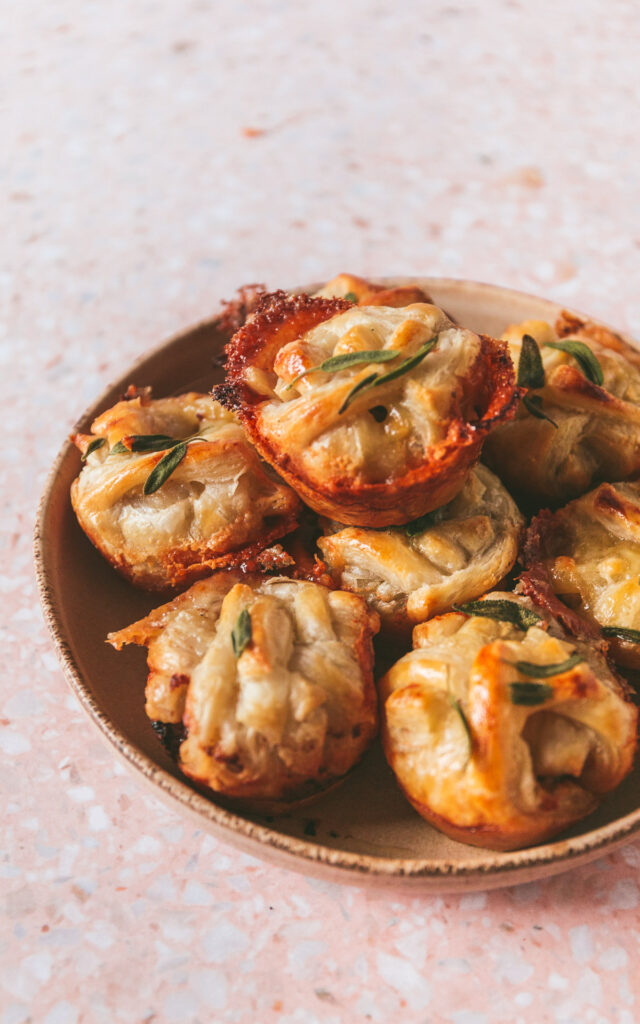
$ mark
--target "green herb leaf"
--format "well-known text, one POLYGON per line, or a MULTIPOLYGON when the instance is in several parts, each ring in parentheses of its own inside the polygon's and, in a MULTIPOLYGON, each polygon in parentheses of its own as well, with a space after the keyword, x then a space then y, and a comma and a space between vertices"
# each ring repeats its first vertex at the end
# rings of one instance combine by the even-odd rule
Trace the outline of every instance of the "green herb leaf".
POLYGON ((438 340, 438 334, 420 347, 413 356, 403 361, 397 368, 381 375, 376 374, 362 381, 352 389, 346 397, 339 411, 339 416, 347 409, 355 397, 363 390, 381 386, 409 372, 422 362, 435 346, 438 340))
POLYGON ((357 295, 353 291, 349 291, 344 295, 344 299, 352 302, 357 305, 358 299, 357 295))
POLYGON ((584 660, 583 656, 576 652, 564 661, 559 663, 549 664, 538 664, 525 661, 518 661, 513 664, 521 674, 537 678, 548 678, 565 673, 584 660))
POLYGON ((621 639, 631 643, 640 644, 640 631, 625 627, 611 626, 604 626, 601 631, 604 636, 609 637, 613 637, 621 639))
POLYGON ((308 374, 318 371, 325 372, 336 372, 356 365, 368 363, 383 363, 397 358, 400 354, 400 350, 386 349, 351 352, 331 357, 319 364, 311 367, 297 374, 287 386, 286 390, 292 389, 296 382, 308 374))
POLYGON ((582 371, 587 379, 597 385, 602 386, 604 382, 604 377, 602 369, 598 360, 589 347, 584 343, 580 341, 570 340, 565 341, 551 342, 546 343, 547 347, 566 352, 574 357, 579 364, 582 371))
POLYGON ((436 525, 442 521, 445 514, 446 506, 433 510, 414 520, 409 522, 402 528, 408 537, 413 537, 423 532, 430 527, 436 525))
POLYGON ((524 333, 518 366, 517 381, 518 385, 531 389, 543 388, 545 384, 545 374, 539 348, 535 338, 528 334, 524 333))
POLYGON ((553 695, 553 688, 547 684, 543 683, 521 682, 514 682, 509 684, 511 702, 516 705, 531 706, 535 706, 543 703, 553 695))
POLYGON ((150 435, 129 435, 121 441, 117 442, 111 450, 111 454, 121 454, 135 452, 151 452, 165 450, 180 443, 180 440, 166 435, 158 434, 150 435))
POLYGON ((240 613, 232 630, 231 635, 232 645, 235 657, 239 659, 241 655, 252 639, 252 624, 250 612, 246 607, 240 613))
POLYGON ((373 373, 362 379, 358 384, 356 384, 347 395, 340 408, 337 413, 340 415, 346 410, 358 393, 363 390, 368 389, 372 382, 378 378, 378 373, 373 373))
POLYGON ((558 424, 542 410, 542 398, 538 395, 531 395, 527 394, 521 399, 526 409, 535 417, 539 419, 545 420, 553 425, 558 430, 558 424))
POLYGON ((529 609, 515 602, 499 599, 495 600, 472 601, 461 605, 453 605, 454 610, 470 615, 477 615, 511 623, 523 631, 544 621, 541 616, 529 609))
POLYGON ((472 736, 470 727, 465 713, 462 707, 460 700, 456 698, 449 692, 448 695, 450 706, 456 711, 459 716, 465 731, 469 745, 470 751, 472 747, 472 736))
POLYGON ((154 493, 162 486, 175 470, 187 453, 188 446, 185 441, 179 441, 159 461, 146 479, 143 489, 143 494, 148 495, 154 493))
POLYGON ((102 447, 106 443, 106 439, 103 437, 94 437, 89 443, 84 453, 81 457, 81 461, 84 463, 91 454, 102 447))

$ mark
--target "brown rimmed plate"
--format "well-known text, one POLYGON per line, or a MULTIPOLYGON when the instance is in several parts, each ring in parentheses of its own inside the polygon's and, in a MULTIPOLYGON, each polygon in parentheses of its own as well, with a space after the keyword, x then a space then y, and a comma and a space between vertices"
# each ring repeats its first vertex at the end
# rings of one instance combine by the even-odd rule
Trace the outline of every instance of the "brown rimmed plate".
MULTIPOLYGON (((145 651, 133 648, 118 654, 105 643, 106 634, 146 614, 159 600, 124 582, 96 552, 77 525, 69 500, 69 487, 80 468, 79 454, 66 442, 52 467, 38 512, 35 539, 35 557, 43 610, 67 679, 85 711, 118 755, 169 804, 188 813, 205 829, 246 852, 279 865, 331 881, 412 891, 457 891, 498 887, 548 876, 593 859, 632 838, 640 828, 640 784, 637 770, 588 818, 556 841, 518 852, 500 853, 465 846, 445 837, 422 820, 400 794, 377 744, 343 785, 297 813, 270 819, 232 813, 192 789, 160 745, 144 713, 145 651)), ((223 376, 215 361, 226 339, 216 318, 178 334, 142 358, 102 394, 75 427, 86 432, 92 420, 119 399, 129 384, 151 385, 156 398, 194 387, 204 391, 223 376)), ((493 285, 439 278, 386 279, 387 284, 418 282, 449 313, 471 329, 498 336, 508 324, 530 318, 554 320, 560 307, 549 301, 493 285)))

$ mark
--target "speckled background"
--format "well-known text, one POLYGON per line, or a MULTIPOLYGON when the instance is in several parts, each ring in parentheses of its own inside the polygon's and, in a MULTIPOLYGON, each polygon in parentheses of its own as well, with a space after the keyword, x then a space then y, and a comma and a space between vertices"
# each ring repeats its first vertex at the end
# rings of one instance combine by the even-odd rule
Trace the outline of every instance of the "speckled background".
POLYGON ((640 237, 638 114, 640 21, 635 0, 415 2, 268 2, 25 0, 4 4, 0 94, 1 113, 0 356, 2 363, 2 631, 5 669, 0 694, 3 807, 0 918, 1 1024, 260 1022, 264 1024, 337 1024, 347 1021, 471 1024, 526 1022, 632 1024, 640 1017, 638 842, 589 866, 543 883, 461 897, 396 899, 312 881, 265 866, 208 837, 142 791, 90 729, 63 679, 39 613, 31 567, 32 512, 55 452, 82 408, 143 350, 210 312, 241 283, 258 280, 273 286, 332 276, 335 272, 440 274, 493 281, 548 295, 640 335, 640 292, 636 283, 640 237))

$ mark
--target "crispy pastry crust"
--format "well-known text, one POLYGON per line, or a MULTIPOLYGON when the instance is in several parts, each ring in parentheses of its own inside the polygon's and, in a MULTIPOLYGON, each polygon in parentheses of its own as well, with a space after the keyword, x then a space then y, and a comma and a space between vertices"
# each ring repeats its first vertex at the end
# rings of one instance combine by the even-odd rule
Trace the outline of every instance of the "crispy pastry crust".
POLYGON ((544 609, 522 596, 496 593, 487 598, 513 601, 536 610, 545 621, 524 631, 506 622, 453 612, 415 628, 413 651, 398 661, 379 683, 383 708, 382 736, 386 755, 402 789, 419 814, 453 838, 466 843, 504 851, 542 842, 594 810, 601 795, 616 787, 631 770, 636 743, 637 709, 632 705, 626 685, 611 670, 598 647, 567 635, 544 609), (543 680, 534 680, 520 672, 514 663, 560 664, 575 651, 584 659, 568 670, 543 680), (537 705, 514 702, 511 684, 542 682, 548 687, 537 705))
POLYGON ((377 699, 373 678, 372 638, 379 628, 379 620, 358 597, 304 581, 242 574, 236 571, 213 574, 135 624, 109 635, 109 640, 118 650, 127 643, 148 646, 147 714, 155 721, 186 725, 187 735, 180 747, 179 767, 200 785, 245 808, 264 813, 279 812, 328 790, 356 764, 377 732, 377 699), (231 637, 243 610, 250 612, 251 640, 236 659, 231 637))
POLYGON ((431 303, 432 299, 427 292, 415 285, 407 285, 387 287, 375 284, 365 279, 349 274, 340 274, 327 283, 323 288, 316 292, 314 296, 323 298, 354 296, 358 306, 370 306, 377 305, 396 308, 403 307, 415 302, 431 303))
MULTIPOLYGON (((371 457, 358 460, 353 439, 341 446, 342 455, 324 451, 321 442, 313 449, 313 440, 327 438, 327 431, 347 425, 357 433, 366 419, 366 429, 372 429, 367 405, 380 401, 393 408, 398 388, 405 388, 416 371, 364 401, 356 399, 342 420, 337 411, 349 389, 366 375, 370 367, 339 371, 328 390, 321 381, 316 399, 312 374, 294 402, 283 403, 273 386, 282 385, 310 364, 304 348, 304 336, 315 327, 351 309, 356 327, 376 324, 376 308, 383 319, 396 311, 385 307, 365 307, 362 313, 344 300, 275 293, 263 299, 250 321, 238 331, 228 346, 228 381, 213 391, 219 401, 238 412, 251 439, 261 454, 315 511, 349 525, 380 526, 404 523, 446 503, 459 492, 472 465, 477 461, 483 441, 495 426, 514 415, 521 391, 515 386, 514 370, 505 345, 485 336, 462 333, 435 307, 421 304, 404 307, 407 314, 396 334, 426 338, 426 324, 437 324, 439 332, 453 332, 460 350, 462 336, 476 353, 461 377, 452 376, 448 389, 440 383, 438 395, 431 398, 419 375, 415 379, 425 415, 430 402, 446 401, 447 410, 430 411, 442 435, 431 445, 406 441, 405 460, 381 479, 373 479, 380 454, 389 443, 388 429, 381 425, 371 457), (293 406, 290 430, 272 428, 269 414, 284 409, 288 417, 293 406), (309 445, 301 439, 308 434, 313 438, 309 445)), ((406 352, 413 355, 415 343, 406 352)), ((420 367, 429 367, 428 357, 420 367)))
MULTIPOLYGON (((558 617, 562 620, 579 615, 588 621, 595 635, 599 635, 599 627, 620 627, 640 631, 640 481, 613 484, 603 484, 555 512, 543 511, 530 524, 524 547, 524 560, 527 571, 522 578, 530 593, 543 600, 555 597, 558 617)), ((610 652, 616 663, 640 671, 640 646, 613 636, 609 641, 610 652)))
POLYGON ((498 584, 512 568, 515 563, 524 522, 516 506, 498 479, 485 466, 478 464, 471 472, 462 489, 449 505, 435 512, 419 532, 408 534, 405 528, 368 529, 325 522, 325 536, 318 539, 318 547, 337 586, 359 594, 378 612, 385 628, 405 637, 415 624, 448 610, 455 604, 476 598, 498 584))
POLYGON ((248 441, 240 423, 209 396, 190 393, 174 398, 152 400, 148 390, 132 390, 129 398, 103 413, 92 425, 92 435, 76 435, 71 439, 83 453, 97 436, 107 442, 90 456, 71 489, 71 500, 80 525, 94 545, 119 572, 136 585, 152 590, 182 587, 220 567, 238 564, 258 555, 264 548, 296 527, 300 506, 297 496, 262 463, 248 441), (115 443, 131 435, 157 433, 179 438, 199 433, 199 441, 189 444, 185 457, 156 494, 143 496, 143 483, 166 452, 108 454, 115 443))
POLYGON ((532 393, 541 397, 544 411, 558 425, 533 417, 521 403, 514 421, 498 428, 487 441, 483 457, 510 489, 531 499, 539 506, 544 503, 556 504, 577 496, 599 481, 625 479, 640 471, 640 354, 608 329, 564 311, 553 328, 543 321, 529 321, 510 327, 503 336, 509 343, 512 360, 518 364, 523 334, 527 333, 535 338, 540 347, 546 378, 545 386, 532 393), (576 340, 587 344, 601 364, 605 386, 598 386, 587 379, 571 355, 547 347, 545 343, 560 340, 576 340))

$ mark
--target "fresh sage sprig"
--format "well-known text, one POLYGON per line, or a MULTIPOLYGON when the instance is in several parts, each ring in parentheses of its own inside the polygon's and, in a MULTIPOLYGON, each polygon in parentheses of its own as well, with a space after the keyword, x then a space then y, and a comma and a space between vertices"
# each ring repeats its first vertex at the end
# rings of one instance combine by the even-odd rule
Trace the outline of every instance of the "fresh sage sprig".
POLYGON ((81 457, 81 461, 84 463, 91 454, 102 447, 106 442, 106 438, 102 437, 94 437, 89 443, 84 453, 81 457))
POLYGON ((545 384, 545 373, 539 348, 535 338, 528 334, 523 334, 522 345, 518 364, 517 385, 532 389, 542 388, 545 384))
MULTIPOLYGON (((523 334, 522 344, 518 366, 517 381, 518 385, 530 389, 537 389, 545 386, 545 372, 539 348, 535 338, 528 334, 523 334)), ((543 404, 541 396, 526 394, 522 400, 524 406, 534 417, 548 421, 557 429, 557 423, 543 411, 543 404)))
POLYGON ((396 368, 382 375, 374 374, 355 385, 347 395, 338 412, 339 416, 344 413, 357 395, 366 390, 384 385, 413 370, 434 348, 438 340, 437 334, 420 347, 413 356, 406 359, 396 368))
POLYGON ((547 347, 562 351, 574 357, 579 364, 582 371, 587 378, 593 383, 599 386, 604 385, 604 377, 602 369, 598 360, 589 347, 584 342, 573 340, 564 340, 566 341, 550 342, 546 343, 547 347))
POLYGON ((528 628, 538 625, 543 620, 541 616, 529 609, 515 602, 501 599, 493 600, 472 601, 459 605, 453 605, 454 610, 466 614, 487 617, 495 620, 509 622, 525 632, 528 628))
POLYGON ((156 492, 166 481, 171 475, 183 459, 187 453, 188 445, 186 441, 179 441, 169 449, 163 457, 155 466, 145 481, 143 488, 143 494, 148 495, 156 492))
POLYGON ((239 614, 231 633, 231 639, 234 654, 237 660, 251 641, 252 637, 252 624, 250 612, 246 607, 239 614))
POLYGON ((511 702, 516 705, 529 706, 535 706, 543 703, 553 695, 553 688, 547 684, 543 683, 527 682, 514 682, 509 684, 510 696, 511 702))
POLYGON ((319 371, 328 373, 335 372, 360 364, 372 363, 382 363, 395 359, 401 354, 400 350, 388 349, 356 351, 330 357, 320 364, 308 368, 302 371, 294 377, 285 390, 289 390, 301 379, 308 374, 319 371))
POLYGON ((158 434, 153 434, 149 435, 128 435, 113 446, 110 453, 115 454, 144 453, 165 450, 180 443, 180 439, 176 439, 166 435, 158 434))
POLYGON ((640 644, 640 631, 625 627, 613 626, 604 626, 601 631, 604 636, 607 637, 617 638, 635 644, 640 644))
POLYGON ((527 394, 521 399, 526 409, 536 418, 545 420, 553 425, 558 430, 558 424, 549 416, 544 412, 542 400, 541 396, 537 395, 531 395, 527 394))
POLYGON ((576 652, 564 661, 562 662, 550 664, 538 664, 525 661, 518 661, 513 663, 520 674, 526 675, 535 678, 548 678, 565 673, 584 660, 583 656, 576 652))
POLYGON ((470 727, 465 713, 462 707, 460 700, 456 698, 449 692, 448 695, 450 705, 454 711, 456 711, 460 719, 467 737, 470 752, 472 747, 472 736, 470 727))

